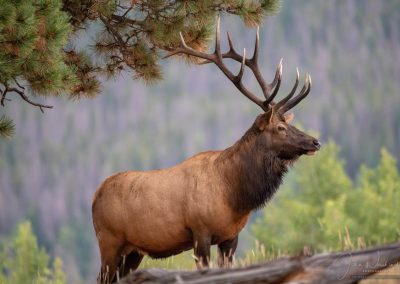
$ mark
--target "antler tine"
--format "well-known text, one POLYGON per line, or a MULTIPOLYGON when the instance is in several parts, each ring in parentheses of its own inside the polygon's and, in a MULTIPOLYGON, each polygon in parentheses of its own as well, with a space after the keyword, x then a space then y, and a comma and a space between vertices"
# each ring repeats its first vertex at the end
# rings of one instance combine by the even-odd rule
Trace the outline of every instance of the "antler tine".
POLYGON ((279 90, 281 84, 282 74, 282 66, 283 68, 282 62, 283 58, 281 58, 280 63, 279 63, 277 68, 275 77, 273 82, 272 82, 275 86, 274 90, 272 94, 268 96, 264 102, 265 105, 269 105, 273 100, 277 94, 279 90))
POLYGON ((218 16, 216 30, 216 34, 215 49, 215 53, 218 57, 219 59, 221 56, 221 62, 222 60, 220 46, 220 16, 218 16))
POLYGON ((308 95, 311 89, 311 83, 312 85, 311 78, 311 77, 308 73, 306 76, 305 82, 302 89, 298 95, 292 99, 287 102, 282 108, 283 113, 287 112, 289 110, 295 106, 308 95))
POLYGON ((246 54, 246 50, 244 47, 243 54, 243 59, 242 61, 240 70, 237 76, 236 75, 236 80, 240 82, 243 76, 245 67, 246 65, 245 66, 246 54))
POLYGON ((209 54, 199 51, 195 50, 188 46, 187 45, 185 41, 181 32, 180 33, 181 47, 178 48, 173 51, 169 54, 163 57, 163 59, 165 59, 177 54, 185 54, 190 55, 196 57, 202 58, 208 60, 208 61, 216 63, 217 59, 215 55, 213 54, 209 54))
MULTIPOLYGON (((267 101, 270 97, 270 93, 272 89, 275 85, 276 83, 274 79, 275 83, 267 84, 264 79, 259 69, 258 64, 258 60, 259 40, 259 26, 257 26, 255 44, 253 56, 247 65, 251 69, 257 80, 262 90, 264 96, 267 101)), ((265 105, 268 105, 268 103, 264 102, 265 105)))
POLYGON ((231 40, 229 32, 227 32, 227 36, 230 49, 230 51, 233 51, 234 53, 234 48, 232 40, 231 40))
POLYGON ((279 76, 280 78, 282 74, 282 68, 283 66, 282 61, 283 63, 283 58, 281 58, 278 65, 277 66, 275 73, 274 79, 273 80, 270 84, 271 88, 277 84, 278 80, 279 76))
POLYGON ((290 93, 284 98, 280 101, 274 106, 277 110, 287 103, 293 96, 298 86, 299 80, 299 71, 297 67, 296 70, 297 72, 296 79, 295 83, 290 93))
POLYGON ((187 46, 182 34, 182 32, 179 32, 181 43, 184 48, 189 49, 189 47, 187 46))
POLYGON ((165 59, 178 54, 185 54, 201 58, 205 59, 208 61, 213 62, 215 61, 215 57, 209 54, 205 53, 195 50, 188 46, 187 45, 185 41, 181 32, 179 32, 180 35, 181 47, 178 48, 168 54, 161 59, 165 59))
POLYGON ((257 64, 258 57, 259 41, 259 26, 257 26, 256 34, 256 38, 254 50, 253 56, 251 60, 254 63, 252 64, 257 64))

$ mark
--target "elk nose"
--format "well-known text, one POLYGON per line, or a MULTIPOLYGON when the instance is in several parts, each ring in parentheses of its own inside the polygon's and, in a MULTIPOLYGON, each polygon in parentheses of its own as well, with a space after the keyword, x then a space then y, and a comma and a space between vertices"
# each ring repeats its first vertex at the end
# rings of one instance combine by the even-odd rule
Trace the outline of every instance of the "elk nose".
POLYGON ((318 149, 320 149, 321 145, 321 144, 318 140, 314 139, 313 141, 313 145, 318 149))

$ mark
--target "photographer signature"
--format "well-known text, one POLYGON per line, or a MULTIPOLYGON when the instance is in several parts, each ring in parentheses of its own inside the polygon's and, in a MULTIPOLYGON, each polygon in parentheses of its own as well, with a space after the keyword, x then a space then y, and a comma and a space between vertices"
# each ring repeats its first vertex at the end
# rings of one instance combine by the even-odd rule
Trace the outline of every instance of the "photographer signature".
MULTIPOLYGON (((377 253, 377 257, 371 257, 370 261, 365 262, 365 260, 362 261, 362 263, 358 261, 358 257, 353 255, 351 252, 342 254, 336 258, 331 265, 332 268, 337 267, 345 267, 344 271, 340 270, 337 276, 337 280, 342 280, 346 278, 355 278, 359 279, 368 277, 369 275, 377 273, 382 271, 382 270, 390 268, 400 264, 400 263, 393 264, 386 261, 388 260, 383 260, 379 251, 375 253, 377 253)), ((384 278, 400 278, 400 275, 387 275, 389 276, 384 278)))

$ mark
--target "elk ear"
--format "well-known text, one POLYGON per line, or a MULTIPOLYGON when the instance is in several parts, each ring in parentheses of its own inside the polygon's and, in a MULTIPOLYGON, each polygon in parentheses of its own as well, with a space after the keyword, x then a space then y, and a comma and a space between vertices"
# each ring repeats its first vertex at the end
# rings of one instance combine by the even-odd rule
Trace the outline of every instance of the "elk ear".
POLYGON ((290 123, 293 119, 294 118, 294 114, 292 113, 284 115, 284 118, 286 123, 290 123))
POLYGON ((274 113, 273 109, 272 109, 267 112, 263 114, 258 116, 256 120, 256 124, 258 128, 262 131, 264 130, 266 126, 272 122, 273 117, 274 113))

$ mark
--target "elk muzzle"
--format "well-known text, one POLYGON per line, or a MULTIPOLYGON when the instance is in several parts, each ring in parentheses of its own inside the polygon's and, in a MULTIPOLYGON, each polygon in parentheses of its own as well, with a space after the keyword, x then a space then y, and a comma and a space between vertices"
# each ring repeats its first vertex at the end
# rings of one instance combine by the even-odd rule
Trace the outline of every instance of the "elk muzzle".
POLYGON ((307 151, 305 154, 308 155, 314 155, 316 151, 317 152, 321 147, 321 144, 317 139, 313 138, 311 142, 312 143, 308 143, 309 146, 306 147, 307 151))

